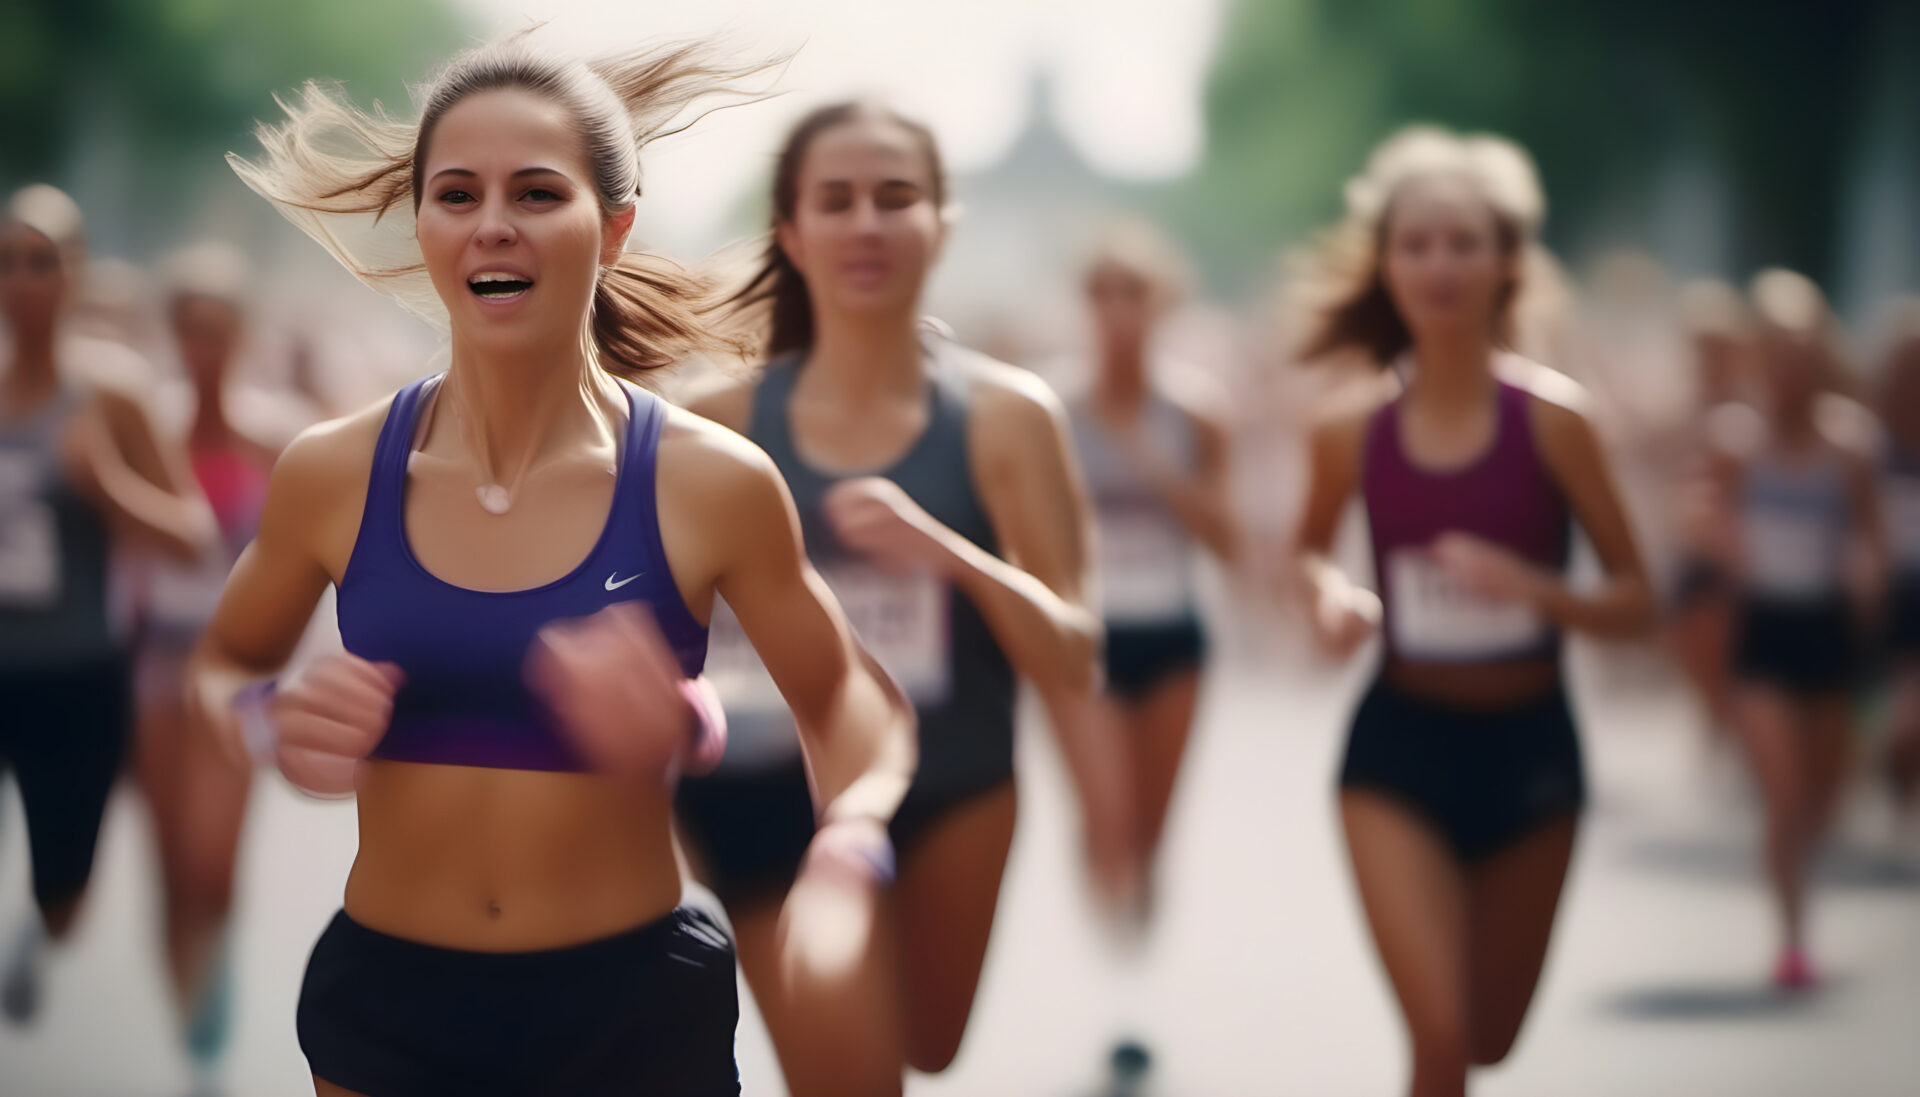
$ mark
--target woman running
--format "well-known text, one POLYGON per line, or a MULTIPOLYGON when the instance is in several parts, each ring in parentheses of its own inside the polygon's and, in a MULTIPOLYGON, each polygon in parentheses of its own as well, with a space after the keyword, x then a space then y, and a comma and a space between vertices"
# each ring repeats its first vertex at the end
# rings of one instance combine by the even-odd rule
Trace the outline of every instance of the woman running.
MULTIPOLYGON (((942 1071, 957 1054, 979 980, 1014 825, 1013 731, 1016 674, 1045 691, 1086 692, 1093 680, 1100 625, 1083 603, 1087 508, 1060 403, 1036 378, 921 330, 920 292, 947 233, 947 190, 937 147, 927 128, 879 106, 846 103, 820 108, 799 121, 777 159, 773 191, 774 234, 764 266, 739 298, 743 306, 770 310, 769 361, 758 381, 729 388, 695 405, 699 412, 743 433, 765 450, 794 491, 809 552, 861 635, 914 700, 919 714, 920 768, 892 826, 899 871, 891 892, 900 969, 897 1011, 908 1066, 942 1071)), ((818 1093, 798 1029, 809 1020, 784 992, 769 944, 786 890, 814 828, 802 771, 786 749, 792 731, 764 725, 765 693, 716 638, 714 672, 740 740, 742 749, 716 777, 683 785, 677 806, 684 836, 736 927, 743 966, 794 1093, 818 1093)))
POLYGON ((1236 557, 1237 535, 1228 498, 1228 446, 1225 428, 1195 392, 1194 379, 1155 366, 1155 324, 1179 299, 1181 284, 1178 253, 1146 225, 1129 225, 1112 231, 1090 264, 1085 287, 1095 320, 1097 355, 1090 390, 1070 407, 1076 446, 1096 509, 1102 613, 1105 624, 1105 696, 1090 703, 1107 749, 1119 751, 1132 815, 1122 846, 1135 917, 1144 918, 1150 905, 1151 879, 1170 803, 1193 724, 1207 647, 1195 589, 1197 547, 1230 565, 1236 557))
POLYGON ((13 195, 0 222, 0 298, 9 338, 0 379, 0 769, 16 773, 26 813, 38 919, 21 927, 7 956, 1 1000, 8 1018, 23 1023, 36 1013, 44 945, 71 933, 90 876, 101 818, 122 761, 131 714, 130 664, 124 616, 109 583, 112 554, 124 538, 190 562, 213 540, 212 519, 156 439, 139 401, 100 379, 144 372, 124 347, 69 335, 62 327, 84 259, 81 212, 64 193, 36 184, 13 195))
POLYGON ((194 482, 219 523, 220 545, 191 567, 159 561, 149 571, 136 675, 139 732, 136 754, 142 794, 153 818, 160 862, 166 970, 189 1058, 207 1086, 224 1051, 232 1022, 233 977, 225 935, 232 899, 240 833, 249 798, 252 773, 203 737, 188 734, 184 682, 188 654, 213 613, 231 566, 255 533, 278 446, 265 431, 236 421, 230 383, 245 333, 246 270, 237 252, 204 244, 182 252, 169 263, 167 315, 191 396, 184 435, 194 482))
POLYGON ((1761 410, 1723 417, 1713 432, 1722 495, 1734 508, 1735 547, 1730 566, 1739 588, 1739 617, 1733 651, 1731 716, 1760 786, 1765 812, 1765 858, 1782 933, 1773 981, 1785 990, 1810 987, 1816 976, 1805 945, 1806 862, 1834 814, 1844 775, 1851 724, 1849 696, 1859 670, 1866 616, 1876 608, 1885 558, 1870 440, 1858 437, 1856 409, 1831 396, 1840 369, 1830 343, 1834 322, 1818 287, 1800 275, 1775 269, 1757 277, 1752 291, 1765 396, 1761 410))
MULTIPOLYGON (((878 893, 858 854, 885 850, 884 828, 911 772, 911 709, 861 651, 802 556, 791 503, 775 470, 752 446, 624 381, 713 343, 702 283, 677 268, 622 249, 635 217, 640 147, 688 104, 760 69, 713 62, 699 45, 584 64, 542 55, 521 37, 459 57, 430 85, 418 124, 367 116, 312 84, 279 126, 262 128, 263 159, 235 163, 243 178, 372 283, 403 291, 411 273, 427 275, 452 338, 448 366, 361 413, 304 432, 276 464, 255 542, 242 554, 190 669, 192 707, 233 755, 269 755, 296 785, 322 795, 358 794, 360 845, 341 911, 314 948, 300 999, 298 1031, 320 1094, 510 1093, 735 1095, 733 948, 715 920, 684 906, 669 821, 674 776, 715 756, 715 736, 691 733, 710 604, 723 593, 793 707, 825 820, 806 873, 867 931, 878 893), (327 585, 335 586, 344 651, 274 682, 327 585), (333 229, 380 214, 396 266, 367 266, 333 229)), ((799 992, 831 992, 860 981, 842 953, 791 938, 799 992)))
POLYGON ((1309 496, 1298 538, 1299 570, 1316 634, 1329 651, 1348 655, 1378 628, 1385 634, 1383 664, 1355 714, 1340 777, 1339 806, 1359 896, 1410 1032, 1413 1097, 1459 1097, 1472 1067, 1504 1060, 1515 1041, 1542 968, 1585 794, 1582 762, 1558 658, 1564 631, 1625 638, 1650 626, 1653 599, 1592 426, 1578 409, 1583 393, 1572 382, 1505 350, 1543 202, 1526 154, 1503 140, 1421 129, 1388 140, 1348 188, 1349 220, 1321 256, 1338 289, 1304 347, 1306 360, 1354 353, 1396 373, 1395 394, 1372 407, 1330 419, 1314 431, 1309 496), (1366 509, 1379 579, 1378 599, 1334 568, 1328 558, 1342 511, 1357 492, 1366 509), (1594 590, 1575 590, 1563 578, 1576 519, 1596 549, 1606 579, 1594 590))

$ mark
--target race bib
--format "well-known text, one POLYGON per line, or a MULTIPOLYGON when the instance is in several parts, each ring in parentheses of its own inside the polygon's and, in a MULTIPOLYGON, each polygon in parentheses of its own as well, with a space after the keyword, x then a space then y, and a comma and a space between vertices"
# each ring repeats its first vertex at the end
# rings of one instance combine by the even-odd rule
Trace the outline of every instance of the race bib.
POLYGON ((1838 575, 1827 521, 1822 514, 1759 508, 1745 517, 1744 530, 1748 585, 1759 594, 1782 598, 1802 598, 1829 593, 1837 583, 1838 575))
POLYGON ((704 674, 719 696, 728 723, 728 740, 721 768, 751 768, 787 760, 799 754, 798 738, 783 697, 746 636, 729 604, 716 596, 710 623, 704 674))
POLYGON ((949 614, 949 587, 930 573, 921 572, 902 576, 889 574, 869 564, 846 561, 820 566, 820 572, 840 603, 856 635, 881 664, 892 674, 916 705, 927 706, 945 702, 951 690, 951 626, 949 614))
POLYGON ((1920 476, 1902 476, 1889 479, 1885 487, 1885 511, 1888 539, 1894 560, 1902 569, 1920 569, 1920 476))
POLYGON ((0 605, 25 609, 45 608, 58 603, 61 591, 61 572, 57 518, 53 510, 39 497, 40 477, 39 463, 33 455, 15 452, 0 452, 0 605))
POLYGON ((231 568, 225 558, 214 558, 200 565, 190 566, 163 560, 155 565, 148 597, 148 609, 155 623, 176 628, 200 628, 213 617, 231 568))
POLYGON ((1462 662, 1508 657, 1536 647, 1547 635, 1547 623, 1530 605, 1489 599, 1465 587, 1427 552, 1416 549, 1399 549, 1390 554, 1387 563, 1392 601, 1391 628, 1394 648, 1406 658, 1444 662, 1462 662))
POLYGON ((1174 518, 1157 508, 1120 506, 1100 511, 1099 556, 1103 614, 1111 621, 1165 621, 1192 613, 1191 562, 1186 535, 1174 518))

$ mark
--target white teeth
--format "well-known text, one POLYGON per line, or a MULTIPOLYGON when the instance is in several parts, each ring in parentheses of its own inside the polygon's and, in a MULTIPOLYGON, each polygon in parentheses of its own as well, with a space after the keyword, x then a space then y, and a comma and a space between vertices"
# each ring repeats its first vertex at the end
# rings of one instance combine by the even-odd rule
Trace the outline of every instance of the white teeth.
POLYGON ((531 280, 519 275, 503 272, 481 272, 469 278, 470 285, 489 282, 529 282, 531 280))

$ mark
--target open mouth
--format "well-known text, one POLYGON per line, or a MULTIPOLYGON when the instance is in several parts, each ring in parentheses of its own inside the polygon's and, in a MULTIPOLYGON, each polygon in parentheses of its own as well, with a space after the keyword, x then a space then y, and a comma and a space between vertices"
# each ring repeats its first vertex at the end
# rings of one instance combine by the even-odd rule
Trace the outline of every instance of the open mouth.
POLYGON ((473 275, 468 281, 470 291, 484 299, 498 301, 508 300, 520 297, 531 289, 533 282, 520 274, 507 272, 483 272, 473 275))

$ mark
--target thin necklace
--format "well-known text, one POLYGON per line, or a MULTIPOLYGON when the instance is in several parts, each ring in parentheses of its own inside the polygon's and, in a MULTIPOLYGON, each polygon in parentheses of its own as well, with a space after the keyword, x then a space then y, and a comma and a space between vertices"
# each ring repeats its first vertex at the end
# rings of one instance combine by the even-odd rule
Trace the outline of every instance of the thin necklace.
MULTIPOLYGON (((482 509, 493 515, 505 515, 511 508, 513 496, 523 481, 531 465, 534 447, 529 447, 509 485, 505 486, 485 479, 475 487, 476 498, 482 509)), ((484 432, 466 428, 463 423, 462 435, 472 450, 478 453, 483 477, 490 469, 484 432)), ((444 379, 429 405, 419 433, 422 442, 426 438, 445 388, 444 379)))

